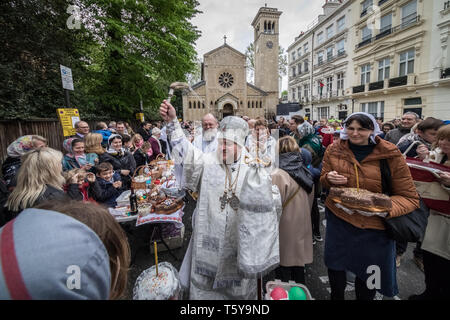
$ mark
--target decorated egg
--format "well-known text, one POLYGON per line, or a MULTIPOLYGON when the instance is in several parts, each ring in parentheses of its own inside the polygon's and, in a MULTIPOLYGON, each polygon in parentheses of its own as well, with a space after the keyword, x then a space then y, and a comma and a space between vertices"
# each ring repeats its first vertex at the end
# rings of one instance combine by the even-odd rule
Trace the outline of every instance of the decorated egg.
POLYGON ((289 300, 307 300, 307 297, 303 289, 299 287, 295 286, 289 290, 289 300))
POLYGON ((275 287, 271 292, 271 294, 270 295, 273 300, 276 300, 287 299, 288 295, 286 291, 283 288, 279 287, 275 287))

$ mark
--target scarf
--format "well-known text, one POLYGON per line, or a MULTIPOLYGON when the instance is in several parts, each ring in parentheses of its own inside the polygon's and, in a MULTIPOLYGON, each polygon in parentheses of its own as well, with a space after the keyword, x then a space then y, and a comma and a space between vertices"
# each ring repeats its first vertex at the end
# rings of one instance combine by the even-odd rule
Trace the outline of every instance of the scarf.
POLYGON ((279 154, 279 168, 287 172, 290 176, 293 179, 309 194, 313 189, 314 184, 312 176, 310 172, 306 167, 303 162, 300 152, 290 152, 286 153, 279 154))
POLYGON ((372 121, 374 125, 374 129, 372 134, 371 134, 369 138, 375 145, 376 143, 375 137, 382 133, 383 133, 380 129, 378 124, 375 119, 371 114, 363 112, 355 112, 348 116, 344 121, 344 126, 340 133, 340 139, 343 140, 348 140, 347 129, 345 124, 350 117, 356 114, 361 114, 367 116, 372 121))
POLYGON ((122 139, 121 135, 117 134, 112 134, 108 139, 108 144, 107 153, 112 155, 114 156, 121 157, 125 154, 125 150, 122 146, 119 150, 114 149, 111 145, 111 144, 115 137, 119 137, 122 141, 122 139))
POLYGON ((34 147, 32 141, 32 135, 27 135, 21 137, 17 139, 8 146, 7 150, 7 154, 9 157, 16 158, 20 158, 21 156, 34 149, 34 147))
POLYGON ((84 152, 82 155, 75 155, 73 152, 72 143, 75 138, 69 138, 65 140, 64 139, 63 146, 64 148, 67 152, 66 156, 75 159, 75 160, 80 167, 81 167, 87 164, 87 160, 86 155, 84 152))

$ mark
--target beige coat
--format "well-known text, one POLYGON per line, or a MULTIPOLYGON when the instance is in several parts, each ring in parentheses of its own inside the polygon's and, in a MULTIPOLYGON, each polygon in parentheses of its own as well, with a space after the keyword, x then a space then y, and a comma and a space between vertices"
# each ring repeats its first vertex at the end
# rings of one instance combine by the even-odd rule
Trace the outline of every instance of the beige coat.
MULTIPOLYGON (((279 228, 280 265, 285 267, 294 266, 303 266, 306 264, 312 263, 313 259, 312 227, 311 222, 311 210, 313 201, 314 191, 308 195, 302 188, 287 205, 283 210, 280 221, 279 228)), ((296 192, 299 186, 289 175, 287 172, 281 169, 276 169, 272 174, 272 182, 279 188, 283 205, 296 192)))

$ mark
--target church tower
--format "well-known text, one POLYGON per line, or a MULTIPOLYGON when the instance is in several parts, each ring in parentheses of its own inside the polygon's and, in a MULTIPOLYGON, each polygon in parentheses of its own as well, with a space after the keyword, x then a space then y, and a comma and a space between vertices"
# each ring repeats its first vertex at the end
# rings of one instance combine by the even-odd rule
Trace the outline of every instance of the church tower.
POLYGON ((254 53, 255 75, 255 86, 268 93, 265 107, 268 112, 276 112, 276 105, 278 104, 279 92, 279 75, 278 68, 279 46, 279 18, 282 12, 275 8, 266 7, 261 7, 258 12, 252 23, 254 30, 254 53))

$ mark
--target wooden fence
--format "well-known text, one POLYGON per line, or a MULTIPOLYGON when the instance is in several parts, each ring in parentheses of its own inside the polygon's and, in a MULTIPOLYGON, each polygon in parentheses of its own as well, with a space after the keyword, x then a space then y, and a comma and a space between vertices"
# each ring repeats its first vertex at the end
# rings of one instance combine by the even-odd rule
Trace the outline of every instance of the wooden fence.
MULTIPOLYGON (((42 136, 46 138, 48 142, 48 146, 57 150, 63 151, 62 142, 67 138, 63 136, 63 131, 59 120, 53 119, 47 119, 41 120, 42 119, 34 121, 14 120, 9 121, 5 120, 0 120, 0 165, 7 158, 7 146, 21 136, 34 134, 42 136)), ((99 121, 85 121, 89 124, 91 131, 95 131, 95 124, 99 121)), ((136 120, 130 123, 130 124, 135 131, 139 123, 136 120)), ((104 121, 107 123, 110 121, 104 121)))

